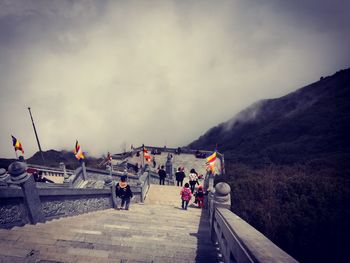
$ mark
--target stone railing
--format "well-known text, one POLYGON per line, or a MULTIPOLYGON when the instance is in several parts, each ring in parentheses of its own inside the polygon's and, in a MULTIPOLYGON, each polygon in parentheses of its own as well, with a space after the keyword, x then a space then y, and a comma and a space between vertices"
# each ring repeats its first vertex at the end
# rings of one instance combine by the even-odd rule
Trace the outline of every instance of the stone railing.
POLYGON ((208 192, 206 203, 207 210, 209 214, 210 227, 211 238, 214 243, 219 246, 221 253, 223 262, 247 262, 272 263, 276 262, 283 263, 295 263, 297 261, 278 247, 271 241, 261 233, 254 228, 231 211, 231 203, 230 194, 231 190, 228 184, 223 182, 219 183, 214 187, 214 180, 213 175, 209 175, 207 174, 204 185, 205 188, 208 192))
POLYGON ((141 200, 139 201, 143 202, 146 198, 148 191, 150 187, 150 174, 149 172, 145 172, 140 176, 140 180, 139 185, 141 188, 141 200))
POLYGON ((58 168, 54 168, 37 165, 32 164, 28 164, 28 171, 29 169, 32 170, 41 171, 44 176, 53 176, 60 177, 71 176, 74 172, 74 170, 70 170, 66 169, 64 164, 62 163, 60 163, 60 167, 58 168))
MULTIPOLYGON (((92 211, 101 210, 116 207, 119 201, 116 197, 115 184, 116 186, 116 178, 110 179, 107 174, 104 181, 104 187, 99 189, 74 188, 50 187, 41 188, 27 172, 27 167, 25 163, 15 162, 9 166, 9 176, 0 179, 6 179, 6 183, 0 187, 0 228, 10 228, 14 226, 20 226, 28 223, 34 224, 55 218, 80 214, 92 211)), ((135 184, 130 184, 134 196, 131 201, 134 203, 144 201, 150 185, 149 173, 145 172, 135 184)))

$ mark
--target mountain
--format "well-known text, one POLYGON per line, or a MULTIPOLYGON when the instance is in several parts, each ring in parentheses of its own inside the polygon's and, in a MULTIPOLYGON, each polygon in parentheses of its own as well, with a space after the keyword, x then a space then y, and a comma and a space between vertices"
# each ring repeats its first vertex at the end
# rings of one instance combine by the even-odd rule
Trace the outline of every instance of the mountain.
MULTIPOLYGON (((75 157, 72 151, 64 151, 66 150, 59 151, 51 149, 47 151, 43 151, 43 155, 45 160, 45 164, 43 161, 40 152, 37 152, 31 157, 26 160, 27 163, 32 164, 43 165, 53 167, 58 167, 61 162, 62 162, 66 165, 67 169, 73 169, 77 168, 80 164, 75 157)), ((85 159, 86 166, 91 167, 98 167, 98 163, 100 163, 102 159, 100 158, 89 157, 85 159)), ((13 159, 8 159, 0 158, 0 167, 7 169, 10 164, 17 160, 13 159)))
POLYGON ((299 164, 304 164, 319 168, 322 167, 333 168, 350 171, 350 162, 346 161, 350 158, 350 69, 339 71, 333 75, 325 78, 321 77, 319 81, 279 98, 263 100, 256 103, 239 113, 230 120, 211 129, 187 146, 194 149, 214 149, 217 143, 219 151, 225 153, 225 160, 236 163, 242 163, 251 166, 262 166, 266 164, 288 165, 299 164))

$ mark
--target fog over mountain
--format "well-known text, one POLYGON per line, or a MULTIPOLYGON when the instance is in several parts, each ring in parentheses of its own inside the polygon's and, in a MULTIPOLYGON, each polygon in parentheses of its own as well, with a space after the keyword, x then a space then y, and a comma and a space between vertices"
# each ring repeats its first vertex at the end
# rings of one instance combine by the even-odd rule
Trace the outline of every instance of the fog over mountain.
POLYGON ((225 159, 230 162, 247 164, 251 166, 263 166, 267 164, 288 165, 300 164, 309 165, 318 169, 324 168, 337 170, 344 174, 350 174, 350 165, 348 161, 350 154, 350 142, 348 134, 350 133, 350 69, 342 70, 331 76, 323 78, 319 81, 309 85, 280 98, 259 101, 241 112, 228 121, 220 124, 210 129, 196 140, 190 144, 190 148, 214 150, 217 144, 219 151, 225 153, 225 159))
POLYGON ((77 138, 87 155, 101 155, 108 151, 117 152, 123 148, 142 144, 176 146, 187 144, 211 127, 230 118, 254 102, 262 99, 279 97, 340 69, 350 67, 350 30, 349 1, 312 0, 260 1, 255 0, 211 1, 23 1, 0 1, 0 157, 15 157, 10 135, 16 136, 22 143, 27 158, 38 151, 27 108, 31 106, 34 118, 43 149, 72 150, 77 138))

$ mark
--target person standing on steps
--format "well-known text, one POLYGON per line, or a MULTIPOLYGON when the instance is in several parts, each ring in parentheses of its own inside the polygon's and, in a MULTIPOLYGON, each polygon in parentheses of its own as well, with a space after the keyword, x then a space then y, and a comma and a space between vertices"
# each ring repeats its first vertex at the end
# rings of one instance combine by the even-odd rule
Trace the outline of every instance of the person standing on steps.
POLYGON ((117 197, 121 198, 121 209, 125 206, 125 210, 129 210, 129 207, 130 201, 133 196, 133 194, 130 187, 126 181, 126 176, 122 175, 121 178, 120 182, 117 183, 116 188, 116 193, 117 197))
POLYGON ((185 177, 185 174, 181 167, 179 167, 177 172, 175 174, 176 179, 177 183, 177 186, 181 186, 182 188, 183 184, 183 181, 185 177))
POLYGON ((190 171, 189 178, 189 182, 191 190, 192 195, 195 189, 195 185, 198 184, 199 184, 198 179, 198 175, 196 171, 192 168, 190 171))
POLYGON ((166 173, 164 169, 164 165, 162 165, 158 172, 159 178, 159 184, 161 185, 165 185, 165 183, 166 173))
POLYGON ((187 210, 188 205, 190 200, 191 200, 192 194, 190 189, 189 188, 189 184, 187 183, 186 182, 180 193, 181 198, 182 202, 182 209, 187 210))
POLYGON ((156 161, 154 156, 152 160, 153 164, 153 168, 157 167, 156 166, 156 161))

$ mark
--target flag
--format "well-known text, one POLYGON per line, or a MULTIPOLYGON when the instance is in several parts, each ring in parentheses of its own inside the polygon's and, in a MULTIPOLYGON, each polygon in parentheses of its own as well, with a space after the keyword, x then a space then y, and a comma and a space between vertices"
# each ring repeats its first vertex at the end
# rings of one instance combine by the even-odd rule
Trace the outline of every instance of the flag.
POLYGON ((22 146, 19 140, 15 138, 15 137, 11 135, 12 136, 13 146, 15 149, 15 151, 19 150, 23 153, 21 154, 24 154, 24 151, 22 146))
POLYGON ((144 157, 147 162, 150 162, 151 161, 151 157, 149 153, 148 154, 148 150, 144 147, 143 146, 143 151, 144 157))
POLYGON ((110 162, 112 161, 112 157, 110 153, 111 152, 108 152, 107 157, 107 161, 110 162))
POLYGON ((216 150, 215 152, 210 155, 210 156, 206 158, 206 162, 207 170, 212 170, 210 171, 214 172, 216 160, 217 156, 216 158, 216 150))
POLYGON ((85 158, 81 148, 77 140, 76 139, 76 143, 74 151, 75 157, 79 160, 83 159, 85 158))

